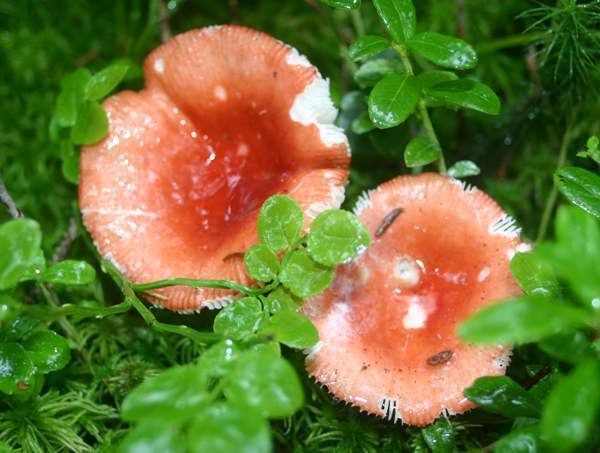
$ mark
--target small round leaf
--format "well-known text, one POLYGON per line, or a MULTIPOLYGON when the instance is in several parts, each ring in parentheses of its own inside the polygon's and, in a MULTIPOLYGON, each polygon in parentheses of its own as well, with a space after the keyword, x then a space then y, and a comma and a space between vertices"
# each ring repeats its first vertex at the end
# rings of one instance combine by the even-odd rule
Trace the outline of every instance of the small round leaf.
POLYGON ((71 260, 64 260, 47 268, 42 274, 42 279, 48 283, 72 285, 76 285, 92 283, 95 279, 96 275, 94 268, 85 261, 71 260))
POLYGON ((280 265, 277 256, 272 252, 270 248, 263 244, 258 244, 249 248, 244 255, 244 261, 250 277, 258 281, 268 282, 276 278, 279 271, 280 265))
POLYGON ((284 195, 274 195, 265 201, 261 208, 258 220, 258 233, 262 242, 275 252, 288 248, 297 241, 300 237, 303 225, 303 215, 302 211, 296 202, 291 197, 284 195))
POLYGON ((65 367, 70 360, 70 350, 69 345, 66 339, 54 332, 49 330, 41 330, 33 333, 24 341, 23 346, 39 372, 46 373, 59 370, 65 367))
POLYGON ((470 176, 475 176, 480 174, 480 170, 478 166, 474 162, 466 160, 458 161, 449 168, 447 174, 454 178, 462 178, 470 176))
POLYGON ((331 284, 334 274, 332 267, 324 266, 314 261, 306 250, 300 249, 289 253, 284 260, 280 274, 280 279, 283 285, 288 289, 296 296, 302 298, 310 297, 319 293, 326 289, 331 284))
POLYGON ((270 319, 266 326, 261 331, 262 333, 274 335, 276 340, 290 347, 303 349, 314 346, 317 342, 319 338, 318 332, 316 328, 308 318, 294 310, 283 309, 274 314, 270 319))
POLYGON ((41 231, 38 223, 29 219, 12 220, 0 225, 0 290, 11 288, 21 281, 37 278, 45 266, 45 260, 41 248, 41 231))
POLYGON ((233 302, 222 309, 216 317, 213 328, 215 333, 219 333, 225 336, 237 339, 241 339, 256 332, 264 318, 261 302, 257 298, 251 297, 246 297, 233 302))
POLYGON ((109 125, 106 113, 100 104, 94 101, 86 101, 79 109, 76 122, 71 131, 71 140, 78 145, 90 145, 99 141, 105 137, 108 132, 109 125))
POLYGON ((369 115, 374 125, 379 128, 389 128, 402 123, 412 114, 419 100, 420 92, 419 83, 417 78, 413 76, 404 74, 389 74, 377 83, 371 92, 368 101, 369 115))
POLYGON ((339 209, 332 209, 319 214, 312 224, 307 242, 308 251, 313 259, 319 263, 328 266, 336 265, 350 260, 366 249, 370 243, 369 233, 355 215, 347 211, 339 209))
POLYGON ((249 352, 242 356, 228 377, 224 392, 229 400, 241 405, 256 409, 262 416, 279 418, 291 415, 302 406, 303 402, 302 386, 294 368, 284 359, 265 351, 249 352))
POLYGON ((290 293, 281 286, 279 286, 273 291, 268 295, 264 301, 265 307, 269 312, 274 314, 281 310, 297 310, 300 305, 293 297, 290 293))
POLYGON ((8 394, 12 394, 16 391, 22 390, 26 390, 29 386, 35 374, 35 366, 27 353, 23 347, 16 343, 9 342, 5 343, 0 343, 0 391, 8 394))
POLYGON ((404 153, 405 164, 408 168, 426 165, 439 159, 441 152, 440 146, 427 138, 423 137, 416 137, 408 143, 404 153))

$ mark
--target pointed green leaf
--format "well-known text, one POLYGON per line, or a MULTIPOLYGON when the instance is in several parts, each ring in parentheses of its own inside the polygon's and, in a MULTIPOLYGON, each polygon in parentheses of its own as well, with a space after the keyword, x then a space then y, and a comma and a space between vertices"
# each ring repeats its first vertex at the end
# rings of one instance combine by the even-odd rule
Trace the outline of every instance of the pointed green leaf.
POLYGON ((374 56, 387 49, 389 44, 385 38, 373 35, 366 35, 358 38, 348 49, 348 56, 352 61, 356 61, 374 56))
POLYGON ((416 35, 407 41, 407 45, 410 49, 439 66, 454 69, 470 69, 476 66, 477 62, 477 55, 474 49, 468 44, 462 40, 457 38, 433 32, 425 32, 416 35))
POLYGON ((458 161, 449 168, 447 174, 454 178, 462 178, 470 176, 475 176, 480 174, 480 170, 478 166, 474 162, 466 160, 458 161))
POLYGON ((97 101, 108 95, 124 78, 129 68, 128 64, 120 63, 115 63, 103 69, 92 76, 85 86, 85 96, 87 100, 97 101))
POLYGON ((513 418, 518 417, 537 417, 541 409, 540 403, 536 400, 522 387, 510 378, 506 376, 487 376, 476 379, 474 383, 464 391, 464 395, 470 400, 489 411, 513 418))
POLYGON ((538 425, 518 429, 511 432, 498 440, 494 446, 494 453, 533 453, 542 452, 542 444, 540 439, 538 425))
POLYGON ((375 85, 368 99, 369 115, 374 125, 379 128, 389 128, 402 123, 413 113, 419 100, 420 92, 418 80, 414 76, 399 74, 390 74, 385 77, 375 85))
POLYGON ((45 266, 45 260, 41 248, 41 232, 38 223, 29 219, 15 219, 0 225, 0 290, 11 288, 17 285, 21 281, 38 278, 45 266))
POLYGON ((438 144, 435 143, 424 137, 414 137, 408 144, 404 152, 404 158, 406 166, 410 168, 420 166, 426 165, 439 159, 441 153, 441 149, 438 144))
POLYGON ((510 268, 512 273, 525 293, 529 295, 541 295, 554 298, 557 298, 560 292, 560 287, 555 274, 549 265, 535 254, 531 253, 517 253, 510 262, 510 268))
POLYGON ((482 83, 467 79, 460 79, 458 80, 444 82, 434 85, 426 90, 426 94, 435 101, 453 106, 471 109, 496 116, 500 111, 500 100, 490 87, 482 83))
POLYGON ((446 417, 441 417, 434 423, 422 429, 421 433, 426 444, 433 453, 453 453, 455 449, 454 437, 455 437, 454 429, 450 421, 446 417))
POLYGON ((415 34, 416 24, 416 15, 414 6, 412 0, 372 0, 378 14, 386 27, 389 33, 396 42, 401 43, 409 39, 415 34))
POLYGON ((590 214, 600 218, 600 176, 585 169, 574 167, 566 167, 557 171, 555 175, 555 180, 558 188, 565 197, 573 204, 579 207, 590 214))
POLYGON ((449 71, 435 70, 420 73, 417 77, 419 81, 421 88, 425 90, 431 87, 440 83, 459 79, 455 73, 449 71))
POLYGON ((78 112, 81 105, 84 101, 84 94, 86 86, 91 77, 91 73, 86 68, 81 68, 65 76, 61 82, 61 91, 57 99, 54 116, 57 124, 62 127, 70 127, 74 125, 77 119, 78 112))

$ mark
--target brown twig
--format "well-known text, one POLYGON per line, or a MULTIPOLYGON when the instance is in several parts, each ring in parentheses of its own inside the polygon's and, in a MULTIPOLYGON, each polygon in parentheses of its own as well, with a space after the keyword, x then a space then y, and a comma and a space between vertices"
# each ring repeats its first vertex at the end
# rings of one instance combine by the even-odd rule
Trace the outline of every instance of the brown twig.
POLYGON ((457 35, 461 38, 465 38, 465 13, 464 0, 456 0, 455 5, 456 3, 456 31, 457 35))
POLYGON ((54 253, 51 262, 55 263, 64 259, 67 255, 72 244, 77 236, 77 225, 74 217, 71 217, 66 231, 60 243, 56 249, 54 253))
POLYGON ((163 43, 169 40, 172 35, 170 27, 169 20, 168 10, 163 0, 158 0, 159 24, 161 40, 163 43))
POLYGON ((9 214, 13 218, 19 218, 23 217, 23 213, 18 209, 15 203, 7 189, 3 181, 0 176, 0 202, 7 207, 9 214))

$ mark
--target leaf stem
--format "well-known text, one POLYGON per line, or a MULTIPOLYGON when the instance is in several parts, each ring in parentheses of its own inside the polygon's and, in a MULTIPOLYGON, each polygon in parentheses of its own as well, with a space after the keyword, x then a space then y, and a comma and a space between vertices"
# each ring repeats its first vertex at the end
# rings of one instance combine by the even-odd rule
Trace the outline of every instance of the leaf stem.
MULTIPOLYGON (((558 190, 556 184, 553 182, 551 191, 546 201, 542 217, 537 234, 536 243, 539 243, 545 239, 550 220, 555 206, 558 194, 558 190)), ((571 129, 576 115, 574 113, 568 123, 562 138, 556 170, 557 170, 563 167, 566 161, 568 148, 571 142, 574 137, 571 129)))
POLYGON ((355 10, 351 10, 351 17, 354 28, 356 32, 357 37, 363 36, 366 32, 362 16, 360 12, 360 8, 355 10))
POLYGON ((144 292, 156 289, 172 286, 186 286, 194 288, 205 288, 228 289, 237 291, 246 295, 251 295, 256 294, 256 290, 229 280, 196 279, 186 278, 171 278, 147 283, 137 284, 132 284, 132 289, 137 292, 144 292))
POLYGON ((483 43, 476 47, 477 53, 481 55, 503 49, 515 47, 525 46, 542 39, 547 35, 547 32, 533 32, 535 33, 519 34, 506 36, 499 39, 483 43))
MULTIPOLYGON (((441 150, 441 146, 426 107, 425 101, 422 97, 417 104, 418 112, 427 136, 429 140, 436 144, 441 150)), ((392 43, 392 47, 399 55, 407 74, 414 75, 414 71, 407 51, 405 47, 396 43, 392 43)), ((438 169, 439 173, 444 174, 447 172, 443 151, 441 151, 438 161, 438 169)))

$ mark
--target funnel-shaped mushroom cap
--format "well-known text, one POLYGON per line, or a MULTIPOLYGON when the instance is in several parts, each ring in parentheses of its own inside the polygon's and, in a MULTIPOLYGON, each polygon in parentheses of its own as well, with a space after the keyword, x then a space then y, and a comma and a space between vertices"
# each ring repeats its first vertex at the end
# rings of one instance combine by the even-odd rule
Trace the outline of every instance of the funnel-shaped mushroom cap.
MULTIPOLYGON (((328 83, 309 62, 294 49, 261 32, 238 26, 215 26, 179 35, 154 51, 145 61, 146 88, 140 92, 121 92, 103 103, 110 121, 109 135, 101 143, 84 148, 81 156, 80 201, 84 221, 102 255, 110 260, 136 283, 176 277, 231 279, 248 283, 241 260, 245 250, 256 241, 256 219, 262 202, 274 193, 287 193, 299 202, 310 220, 323 210, 341 205, 349 160, 349 148, 343 132, 333 124, 337 113, 329 97, 328 83)), ((229 291, 177 287, 159 291, 160 303, 171 309, 182 311, 218 306, 232 298, 229 291)))
POLYGON ((361 200, 356 212, 373 236, 372 246, 354 262, 339 267, 330 290, 307 302, 303 309, 319 329, 320 341, 306 359, 309 372, 339 398, 373 414, 415 425, 429 424, 442 413, 460 413, 472 407, 462 393, 479 376, 504 374, 510 351, 504 347, 479 347, 463 343, 456 335, 457 326, 479 308, 495 300, 519 294, 519 289, 509 270, 509 262, 515 252, 524 248, 513 222, 492 199, 479 190, 464 186, 456 180, 435 174, 425 174, 418 176, 403 176, 387 182, 361 200))

